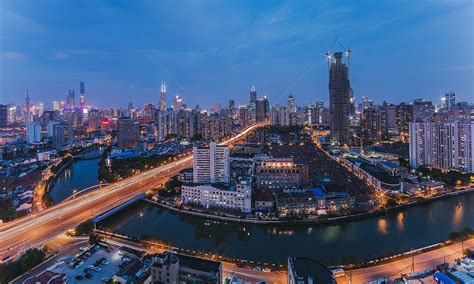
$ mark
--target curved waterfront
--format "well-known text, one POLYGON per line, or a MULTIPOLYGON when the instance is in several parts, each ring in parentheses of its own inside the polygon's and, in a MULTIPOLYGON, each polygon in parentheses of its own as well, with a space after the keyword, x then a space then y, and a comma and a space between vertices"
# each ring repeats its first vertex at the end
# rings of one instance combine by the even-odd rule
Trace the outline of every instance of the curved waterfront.
POLYGON ((311 256, 333 264, 343 261, 352 262, 374 259, 379 257, 433 244, 448 239, 450 232, 460 230, 465 227, 474 227, 474 193, 469 193, 451 197, 423 205, 406 208, 401 211, 364 219, 333 224, 307 225, 265 225, 233 223, 176 213, 143 202, 133 205, 101 222, 98 227, 129 236, 161 240, 175 246, 187 249, 212 252, 257 261, 285 264, 287 256, 311 256), (141 212, 145 213, 140 217, 141 212))
POLYGON ((94 158, 96 159, 75 160, 73 161, 61 171, 53 182, 52 186, 50 187, 49 194, 55 204, 60 202, 72 195, 73 191, 76 190, 76 191, 95 185, 99 183, 98 174, 98 165, 100 158, 94 158))

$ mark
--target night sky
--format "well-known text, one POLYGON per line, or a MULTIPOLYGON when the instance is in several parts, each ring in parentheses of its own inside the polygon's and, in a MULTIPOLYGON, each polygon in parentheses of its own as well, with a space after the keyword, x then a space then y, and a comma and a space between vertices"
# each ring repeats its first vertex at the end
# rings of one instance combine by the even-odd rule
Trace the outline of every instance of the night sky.
POLYGON ((188 106, 200 105, 206 107, 227 103, 228 99, 235 99, 237 103, 248 102, 250 86, 255 85, 259 96, 268 96, 272 104, 285 103, 288 95, 293 94, 298 105, 323 100, 328 103, 326 51, 337 36, 337 40, 331 50, 343 50, 340 44, 351 49, 351 81, 357 101, 364 95, 379 103, 385 100, 396 103, 424 97, 439 103, 441 96, 451 90, 456 93, 458 101, 474 102, 474 74, 473 35, 474 1, 244 1, 96 1, 0 0, 0 103, 22 104, 28 88, 33 103, 44 102, 49 109, 53 100, 64 100, 69 89, 75 89, 78 98, 80 80, 85 82, 87 103, 99 107, 126 107, 129 101, 140 107, 147 102, 158 104, 160 85, 164 79, 168 84, 168 104, 173 96, 180 95, 188 106))

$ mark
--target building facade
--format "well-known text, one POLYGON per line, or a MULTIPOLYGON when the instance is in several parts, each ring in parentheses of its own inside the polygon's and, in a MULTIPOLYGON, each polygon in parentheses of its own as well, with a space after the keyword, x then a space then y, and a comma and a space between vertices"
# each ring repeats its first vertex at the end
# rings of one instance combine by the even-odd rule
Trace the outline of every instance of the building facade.
POLYGON ((193 179, 194 183, 229 183, 230 179, 230 165, 229 150, 227 146, 222 146, 218 145, 214 142, 210 142, 208 147, 193 147, 193 173, 194 177, 193 179))

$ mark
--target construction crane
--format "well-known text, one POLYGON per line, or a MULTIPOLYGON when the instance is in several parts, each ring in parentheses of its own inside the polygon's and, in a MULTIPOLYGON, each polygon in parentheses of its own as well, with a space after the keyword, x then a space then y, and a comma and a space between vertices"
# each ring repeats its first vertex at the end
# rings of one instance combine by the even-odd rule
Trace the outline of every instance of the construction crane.
POLYGON ((330 61, 332 57, 331 50, 335 43, 338 37, 336 36, 332 42, 326 53, 326 57, 328 62, 328 71, 330 67, 330 61))
POLYGON ((347 65, 349 68, 349 66, 350 60, 349 62, 351 51, 350 46, 347 50, 340 42, 339 44, 345 51, 345 53, 347 61, 347 65))

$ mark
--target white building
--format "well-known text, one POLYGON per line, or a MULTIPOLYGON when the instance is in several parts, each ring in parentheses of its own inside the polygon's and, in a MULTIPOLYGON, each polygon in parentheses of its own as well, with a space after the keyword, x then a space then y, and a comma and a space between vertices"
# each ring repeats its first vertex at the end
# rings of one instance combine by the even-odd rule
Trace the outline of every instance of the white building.
POLYGON ((457 122, 422 122, 409 124, 410 142, 409 150, 410 158, 410 164, 412 167, 427 166, 445 169, 455 169, 464 172, 474 172, 474 123, 455 121, 457 122))
POLYGON ((41 126, 39 123, 35 122, 29 122, 27 125, 27 139, 29 144, 41 143, 41 126))
POLYGON ((183 203, 188 204, 195 204, 200 205, 206 208, 217 208, 231 210, 235 210, 248 213, 251 212, 251 204, 252 188, 250 179, 246 179, 244 180, 240 180, 237 184, 233 184, 229 186, 205 184, 195 184, 183 185, 181 188, 181 198, 183 203))
POLYGON ((215 142, 211 142, 208 147, 193 147, 193 183, 229 183, 230 179, 230 166, 229 149, 225 146, 218 146, 215 142))

